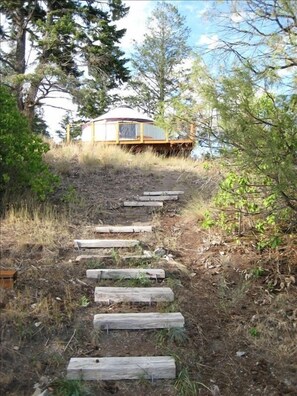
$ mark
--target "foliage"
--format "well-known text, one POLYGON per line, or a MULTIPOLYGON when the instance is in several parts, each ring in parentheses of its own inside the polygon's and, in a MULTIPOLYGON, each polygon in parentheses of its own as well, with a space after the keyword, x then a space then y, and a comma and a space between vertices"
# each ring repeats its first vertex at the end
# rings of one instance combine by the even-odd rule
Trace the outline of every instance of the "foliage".
POLYGON ((124 6, 120 0, 111 0, 107 2, 62 0, 58 1, 52 0, 46 2, 31 0, 26 2, 3 0, 0 6, 0 12, 5 22, 1 28, 5 40, 7 44, 0 49, 0 70, 3 81, 11 87, 16 95, 19 109, 26 115, 31 125, 33 121, 35 108, 44 104, 44 100, 57 92, 68 93, 72 96, 80 108, 85 102, 79 92, 80 87, 85 91, 92 88, 93 96, 89 99, 96 104, 97 93, 105 98, 108 89, 114 88, 128 79, 128 72, 125 66, 126 61, 123 57, 124 53, 119 49, 119 42, 125 33, 124 29, 118 30, 114 22, 127 14, 128 8, 124 6), (96 91, 94 92, 92 84, 96 80, 96 91))
POLYGON ((47 193, 52 192, 58 181, 57 177, 51 174, 46 164, 43 162, 42 155, 49 150, 49 146, 30 131, 26 119, 19 112, 14 98, 11 96, 6 88, 0 86, 0 180, 1 184, 0 191, 0 195, 9 190, 16 192, 21 192, 28 187, 32 189, 40 199, 45 199, 47 193))
MULTIPOLYGON (((223 13, 221 8, 222 4, 217 4, 218 9, 217 13, 217 17, 221 26, 225 26, 224 39, 220 43, 220 55, 222 53, 231 55, 231 60, 248 66, 255 74, 262 75, 269 75, 277 78, 280 77, 279 71, 290 71, 296 75, 296 69, 297 64, 296 51, 297 32, 296 27, 297 4, 295 0, 246 0, 244 1, 236 0, 227 4, 230 7, 227 13, 225 8, 223 13)), ((227 6, 225 1, 223 7, 227 6)))
POLYGON ((63 117, 60 123, 59 124, 60 128, 56 131, 57 136, 64 141, 66 141, 67 131, 67 125, 70 125, 70 140, 72 140, 79 139, 81 135, 82 131, 81 122, 77 121, 72 117, 71 112, 68 111, 63 117))
POLYGON ((148 18, 147 29, 143 43, 135 45, 134 51, 131 61, 134 72, 134 75, 129 85, 134 90, 135 94, 126 99, 129 104, 140 108, 149 114, 154 116, 158 115, 162 117, 170 100, 179 95, 179 85, 185 72, 183 65, 183 61, 189 56, 190 49, 187 44, 187 40, 189 36, 189 28, 185 26, 185 19, 179 13, 176 7, 171 3, 159 2, 156 6, 152 13, 148 18))
POLYGON ((275 94, 275 83, 269 79, 263 81, 253 74, 248 68, 234 68, 232 73, 216 80, 209 78, 203 87, 204 98, 217 114, 217 123, 211 126, 205 124, 201 126, 209 130, 222 145, 227 167, 232 169, 221 184, 219 193, 216 199, 216 205, 226 213, 218 220, 230 231, 238 230, 239 235, 242 231, 241 223, 244 217, 253 217, 252 223, 254 230, 262 235, 259 241, 259 248, 270 246, 277 247, 280 242, 279 232, 282 225, 294 226, 294 219, 297 208, 297 180, 296 176, 297 156, 297 124, 296 105, 290 95, 275 94))

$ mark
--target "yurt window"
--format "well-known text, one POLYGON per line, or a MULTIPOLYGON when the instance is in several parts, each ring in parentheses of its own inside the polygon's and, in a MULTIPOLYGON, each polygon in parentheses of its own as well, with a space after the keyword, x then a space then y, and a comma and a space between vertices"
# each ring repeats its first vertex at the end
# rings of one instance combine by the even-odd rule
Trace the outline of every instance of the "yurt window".
POLYGON ((136 139, 136 124, 134 123, 125 123, 119 125, 119 135, 120 139, 136 139))

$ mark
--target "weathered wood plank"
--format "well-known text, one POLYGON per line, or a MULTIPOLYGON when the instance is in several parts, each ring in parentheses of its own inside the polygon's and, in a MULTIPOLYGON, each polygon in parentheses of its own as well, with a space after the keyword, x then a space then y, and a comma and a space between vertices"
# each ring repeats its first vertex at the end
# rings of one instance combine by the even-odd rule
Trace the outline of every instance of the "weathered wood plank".
POLYGON ((174 299, 174 295, 173 291, 169 288, 165 287, 149 287, 145 288, 129 287, 95 287, 95 302, 108 304, 113 303, 129 302, 132 303, 141 303, 164 302, 172 302, 174 299))
POLYGON ((124 329, 128 330, 131 329, 150 329, 173 328, 183 328, 185 321, 183 315, 178 312, 176 313, 125 313, 103 314, 98 314, 94 315, 94 329, 101 329, 106 330, 119 329, 117 330, 124 329))
POLYGON ((128 269, 87 269, 86 274, 87 278, 98 279, 136 279, 142 277, 153 279, 165 279, 165 271, 162 269, 140 269, 130 268, 128 269))
POLYGON ((93 229, 97 233, 135 233, 148 232, 152 232, 153 228, 152 226, 98 226, 93 229))
MULTIPOLYGON (((77 262, 93 260, 101 260, 108 259, 112 259, 115 257, 112 255, 103 255, 97 254, 91 255, 81 255, 76 257, 75 261, 77 262)), ((152 256, 142 255, 126 255, 122 256, 119 256, 120 260, 126 261, 131 260, 150 260, 154 259, 153 254, 152 256)))
POLYGON ((148 192, 143 192, 144 197, 145 196, 149 196, 168 195, 179 195, 184 194, 184 191, 152 191, 150 192, 146 191, 148 192))
POLYGON ((160 379, 173 379, 176 375, 176 369, 174 357, 169 356, 146 356, 144 357, 104 357, 71 358, 67 370, 67 379, 72 380, 138 380, 142 378, 155 380, 160 379))
POLYGON ((145 206, 150 207, 163 207, 163 202, 150 202, 132 201, 126 201, 123 203, 124 207, 141 207, 145 206))
POLYGON ((139 240, 116 240, 102 239, 104 240, 96 239, 93 239, 89 240, 74 240, 74 243, 75 247, 80 248, 118 248, 129 247, 133 247, 139 244, 139 240))
POLYGON ((138 196, 137 200, 138 199, 140 201, 147 201, 145 202, 152 201, 165 201, 178 200, 178 196, 176 195, 161 195, 157 196, 138 196))

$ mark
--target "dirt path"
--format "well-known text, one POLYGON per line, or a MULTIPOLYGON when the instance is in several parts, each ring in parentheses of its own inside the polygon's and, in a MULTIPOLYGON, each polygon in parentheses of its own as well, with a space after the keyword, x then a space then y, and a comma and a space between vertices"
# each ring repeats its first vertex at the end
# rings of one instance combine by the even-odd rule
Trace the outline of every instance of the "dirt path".
MULTIPOLYGON (((175 395, 214 395, 237 396, 267 395, 271 396, 297 394, 296 341, 297 314, 296 309, 296 285, 280 289, 281 279, 287 275, 290 264, 292 276, 296 276, 296 250, 267 255, 256 251, 249 242, 234 243, 229 239, 201 229, 196 221, 181 216, 181 209, 197 191, 207 194, 210 188, 207 177, 196 172, 182 172, 170 169, 144 172, 136 169, 100 169, 87 175, 78 167, 73 166, 70 172, 63 176, 63 184, 53 201, 59 206, 64 199, 70 219, 65 236, 56 235, 55 248, 49 247, 46 240, 41 244, 34 243, 28 244, 24 234, 14 225, 3 223, 2 232, 1 266, 12 266, 18 268, 18 282, 12 291, 0 291, 1 323, 0 389, 3 395, 32 396, 36 382, 51 390, 58 389, 51 382, 64 375, 70 356, 173 355, 177 362, 179 377, 177 382, 120 381, 89 384, 93 394, 126 396, 175 395), (153 219, 157 229, 153 236, 142 234, 145 249, 152 250, 161 246, 178 265, 167 263, 168 278, 163 284, 172 288, 175 294, 175 304, 169 309, 182 311, 186 321, 186 338, 172 339, 164 331, 115 331, 108 334, 91 330, 94 313, 98 313, 98 308, 93 301, 94 282, 85 278, 86 263, 75 263, 72 239, 91 236, 86 224, 132 224, 136 219, 141 222, 153 219), (159 190, 186 190, 179 204, 171 203, 163 210, 157 213, 149 209, 144 210, 123 208, 121 202, 149 189, 159 190), (276 262, 280 266, 280 279, 274 279, 276 262), (256 268, 265 268, 264 274, 257 273, 256 268)), ((125 310, 132 312, 147 311, 148 307, 126 306, 125 310)), ((123 306, 104 307, 101 312, 118 312, 123 306)), ((123 266, 116 256, 112 265, 123 266)), ((168 308, 161 306, 155 307, 161 311, 168 308)))

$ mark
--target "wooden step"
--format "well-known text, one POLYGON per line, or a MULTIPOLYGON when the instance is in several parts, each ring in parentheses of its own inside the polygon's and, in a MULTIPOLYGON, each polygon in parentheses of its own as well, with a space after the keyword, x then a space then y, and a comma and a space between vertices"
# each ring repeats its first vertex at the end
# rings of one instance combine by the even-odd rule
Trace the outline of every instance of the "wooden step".
POLYGON ((123 207, 163 207, 163 202, 150 202, 132 201, 125 201, 123 205, 125 206, 123 207))
POLYGON ((142 288, 132 287, 95 287, 95 302, 107 304, 127 302, 128 303, 142 303, 163 302, 172 302, 174 299, 174 293, 170 288, 166 287, 146 287, 142 288))
MULTIPOLYGON (((95 254, 91 255, 81 255, 76 257, 75 261, 77 262, 93 260, 99 260, 110 259, 114 259, 114 256, 112 255, 105 255, 95 254)), ((145 255, 125 255, 123 256, 119 256, 119 259, 124 261, 135 260, 150 260, 154 259, 154 256, 153 255, 149 256, 145 255)))
POLYGON ((158 196, 139 196, 136 198, 140 201, 147 201, 145 202, 154 201, 165 201, 178 200, 178 196, 176 195, 160 195, 158 196))
POLYGON ((153 279, 165 279, 165 271, 162 269, 138 269, 132 268, 134 269, 128 268, 130 269, 87 269, 86 274, 87 278, 98 279, 135 279, 143 277, 153 279))
POLYGON ((176 369, 174 357, 169 356, 144 356, 142 357, 103 357, 71 358, 67 370, 67 379, 72 380, 139 380, 143 378, 152 380, 163 379, 174 379, 176 375, 176 369))
POLYGON ((98 233, 137 233, 148 232, 152 232, 153 228, 152 226, 98 226, 94 228, 94 231, 98 233))
POLYGON ((118 330, 123 329, 129 330, 132 329, 150 329, 173 328, 183 328, 185 320, 182 314, 177 312, 178 313, 122 313, 98 314, 94 315, 94 328, 97 329, 107 330, 118 329, 118 330))
POLYGON ((184 191, 152 191, 150 192, 143 192, 143 195, 146 196, 150 196, 167 195, 179 195, 184 194, 184 191))
POLYGON ((74 240, 74 246, 77 248, 116 248, 133 247, 139 244, 139 240, 118 240, 102 239, 104 240, 96 239, 93 239, 89 240, 74 240))

